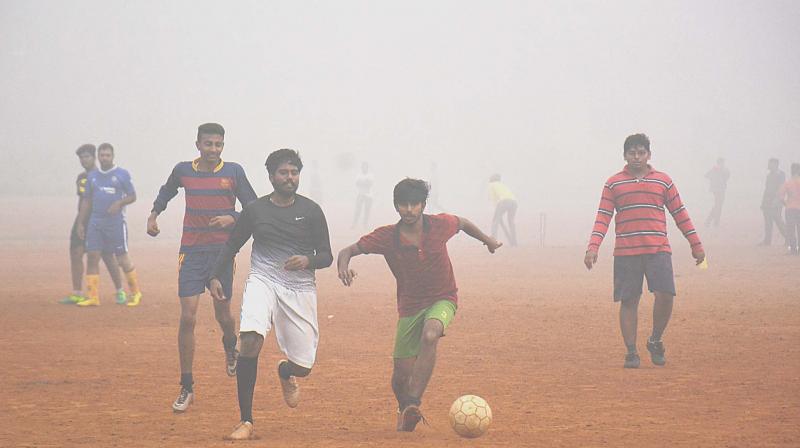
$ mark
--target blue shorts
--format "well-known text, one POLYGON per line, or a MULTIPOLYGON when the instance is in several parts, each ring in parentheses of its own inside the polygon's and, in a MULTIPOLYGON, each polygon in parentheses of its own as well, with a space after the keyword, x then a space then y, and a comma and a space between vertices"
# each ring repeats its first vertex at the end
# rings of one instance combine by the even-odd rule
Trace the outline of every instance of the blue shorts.
MULTIPOLYGON (((196 296, 204 293, 209 286, 210 280, 215 268, 217 259, 222 249, 198 252, 182 253, 179 256, 179 289, 178 294, 180 298, 196 296)), ((230 299, 232 295, 233 269, 233 262, 219 280, 222 285, 225 296, 230 299)))
POLYGON ((643 281, 646 277, 649 291, 665 293, 676 296, 673 271, 670 253, 659 252, 661 253, 626 256, 614 256, 614 301, 625 301, 639 298, 643 291, 643 281))
POLYGON ((122 255, 128 252, 127 239, 127 226, 125 221, 109 222, 90 219, 86 229, 85 242, 87 252, 96 252, 113 253, 116 255, 122 255))

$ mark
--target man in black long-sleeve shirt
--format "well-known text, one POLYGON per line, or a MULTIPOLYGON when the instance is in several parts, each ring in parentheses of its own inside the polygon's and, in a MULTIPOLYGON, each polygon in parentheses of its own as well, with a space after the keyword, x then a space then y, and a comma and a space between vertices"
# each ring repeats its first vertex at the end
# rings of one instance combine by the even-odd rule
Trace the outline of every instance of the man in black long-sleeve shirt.
POLYGON ((254 240, 251 256, 251 267, 244 291, 240 325, 240 355, 237 368, 237 384, 241 421, 227 438, 234 440, 254 439, 252 402, 257 373, 258 356, 267 333, 274 327, 278 344, 288 359, 279 361, 278 370, 284 399, 288 406, 295 407, 299 401, 299 388, 294 377, 306 377, 314 364, 319 337, 317 314, 315 270, 331 266, 332 256, 326 220, 321 208, 313 201, 296 193, 302 164, 298 153, 290 149, 281 149, 270 154, 266 162, 269 179, 275 189, 272 193, 248 204, 243 210, 224 249, 217 260, 217 267, 210 286, 211 294, 218 300, 226 300, 222 286, 217 277, 222 276, 237 252, 252 236, 254 240))

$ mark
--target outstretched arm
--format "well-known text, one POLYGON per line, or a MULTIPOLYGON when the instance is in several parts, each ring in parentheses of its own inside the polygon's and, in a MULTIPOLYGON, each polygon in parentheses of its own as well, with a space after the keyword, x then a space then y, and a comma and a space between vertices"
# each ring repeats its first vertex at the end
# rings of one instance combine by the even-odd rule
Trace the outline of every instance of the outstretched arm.
POLYGON ((355 271, 349 268, 349 263, 351 258, 358 255, 363 254, 356 242, 339 251, 337 261, 338 276, 339 278, 345 286, 351 286, 357 274, 355 271))
POLYGON ((480 241, 486 246, 490 253, 494 253, 497 249, 503 245, 502 243, 482 232, 474 223, 463 217, 458 217, 459 221, 459 230, 463 231, 468 235, 480 241))

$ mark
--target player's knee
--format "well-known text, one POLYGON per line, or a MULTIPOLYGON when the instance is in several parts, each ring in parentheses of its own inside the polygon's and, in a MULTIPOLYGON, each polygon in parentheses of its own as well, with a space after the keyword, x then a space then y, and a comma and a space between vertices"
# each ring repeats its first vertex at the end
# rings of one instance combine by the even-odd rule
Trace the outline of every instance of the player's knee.
POLYGON ((195 326, 196 322, 196 316, 192 314, 186 313, 181 315, 180 320, 180 328, 183 332, 183 330, 193 330, 195 326))
POLYGON ((249 331, 240 334, 239 340, 240 344, 240 355, 244 357, 255 357, 259 354, 263 339, 263 337, 256 332, 249 331))
POLYGON ((300 377, 307 377, 311 372, 311 368, 309 368, 303 367, 293 363, 291 363, 292 367, 292 372, 293 376, 300 377))
POLYGON ((422 335, 421 340, 422 345, 435 345, 438 341, 442 335, 442 331, 439 325, 433 327, 425 328, 422 335))

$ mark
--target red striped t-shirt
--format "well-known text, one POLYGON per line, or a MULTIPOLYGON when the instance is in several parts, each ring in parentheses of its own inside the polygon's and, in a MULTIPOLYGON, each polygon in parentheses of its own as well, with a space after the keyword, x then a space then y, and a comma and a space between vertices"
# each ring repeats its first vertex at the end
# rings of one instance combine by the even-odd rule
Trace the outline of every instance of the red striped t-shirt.
POLYGON ((665 210, 669 211, 675 221, 677 226, 690 243, 693 252, 702 251, 702 245, 686 209, 672 180, 667 174, 653 169, 648 164, 649 172, 639 179, 634 176, 626 168, 609 178, 604 186, 594 226, 587 249, 597 251, 608 231, 611 220, 615 213, 615 243, 614 256, 624 256, 650 254, 660 252, 672 253, 667 234, 667 226, 665 210))

